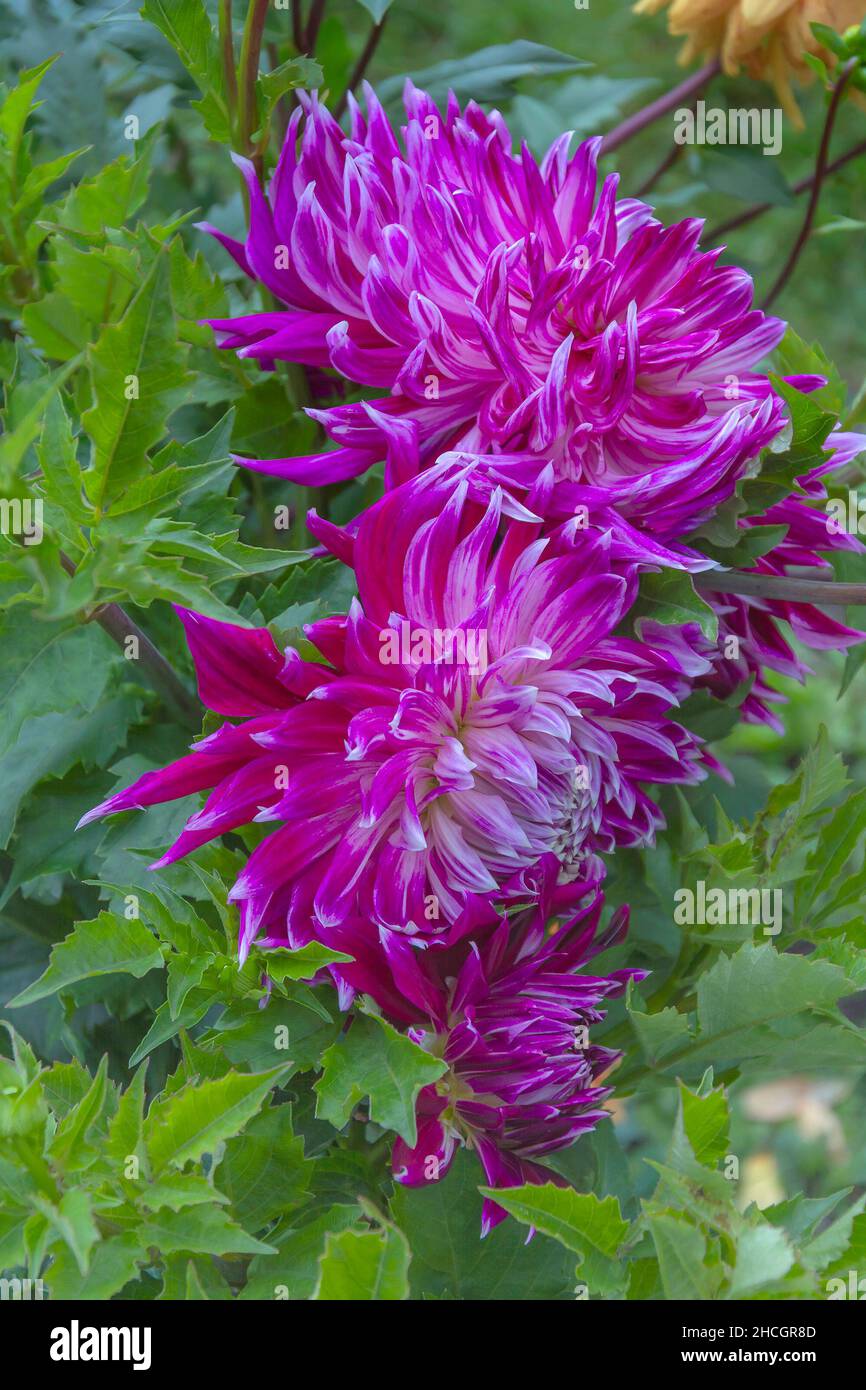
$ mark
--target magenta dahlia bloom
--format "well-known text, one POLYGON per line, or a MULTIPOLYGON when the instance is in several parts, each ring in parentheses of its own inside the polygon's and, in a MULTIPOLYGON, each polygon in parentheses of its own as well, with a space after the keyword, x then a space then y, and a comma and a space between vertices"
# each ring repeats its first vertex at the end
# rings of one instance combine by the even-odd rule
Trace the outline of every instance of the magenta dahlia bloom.
MULTIPOLYGON (((740 709, 746 722, 765 723, 782 733, 784 726, 772 707, 786 703, 787 698, 767 681, 769 671, 801 681, 812 671, 785 636, 783 623, 801 645, 816 650, 840 650, 865 639, 866 633, 852 629, 814 604, 728 594, 724 592, 705 594, 720 616, 719 639, 712 671, 697 682, 724 700, 748 680, 754 682, 740 709), (737 639, 729 655, 726 650, 732 637, 737 639)), ((813 569, 832 578, 832 567, 824 552, 844 550, 863 553, 863 543, 855 536, 831 524, 827 509, 826 476, 844 467, 866 449, 866 435, 836 430, 827 439, 828 458, 798 481, 803 494, 789 496, 762 515, 742 520, 741 527, 786 525, 787 531, 780 543, 758 560, 749 573, 783 576, 797 569, 813 569)))
MULTIPOLYGON (((551 857, 536 872, 541 904, 510 921, 501 919, 449 948, 414 949, 404 934, 382 929, 374 996, 419 1045, 448 1063, 447 1073, 420 1093, 416 1103, 417 1140, 413 1148, 397 1138, 391 1161, 396 1181, 418 1186, 443 1178, 460 1144, 475 1151, 490 1187, 564 1181, 538 1162, 591 1130, 607 1114, 599 1105, 611 1092, 600 1080, 620 1055, 590 1041, 590 1029, 604 1018, 604 1003, 622 992, 630 978, 643 978, 643 972, 626 969, 602 976, 585 973, 591 957, 622 939, 627 928, 627 911, 621 908, 602 937, 596 935, 603 899, 595 884, 582 885, 583 903, 571 919, 546 931, 547 911, 558 868, 551 857)), ((485 1200, 481 1234, 485 1234, 506 1215, 497 1203, 485 1200)), ((340 936, 348 951, 358 950, 357 938, 350 930, 340 936)), ((370 976, 361 971, 360 983, 367 988, 370 976)))
POLYGON ((419 935, 440 935, 486 901, 526 901, 525 873, 545 855, 556 856, 564 896, 601 850, 650 843, 662 818, 646 787, 653 782, 696 782, 705 774, 699 741, 667 716, 708 663, 695 656, 686 634, 648 626, 642 642, 612 635, 635 597, 634 571, 612 572, 610 537, 568 529, 539 540, 537 524, 511 519, 501 525, 501 498, 494 491, 485 507, 470 501, 465 481, 433 470, 386 496, 361 518, 354 535, 315 521, 323 537, 356 571, 359 596, 348 615, 327 618, 305 628, 322 661, 278 651, 267 629, 243 629, 179 609, 197 670, 200 696, 210 710, 237 720, 198 742, 188 756, 109 798, 85 819, 214 789, 160 862, 168 864, 215 836, 256 820, 276 827, 252 853, 232 892, 242 911, 242 951, 260 934, 268 944, 303 941, 358 916, 419 935))
POLYGON ((372 90, 366 87, 367 116, 352 102, 348 137, 316 98, 303 95, 266 195, 249 163, 240 160, 250 191, 250 228, 245 246, 209 227, 249 275, 261 281, 281 304, 279 310, 212 322, 221 345, 269 366, 279 359, 335 369, 349 380, 383 391, 379 399, 312 411, 339 447, 308 458, 242 462, 302 483, 318 485, 350 478, 384 457, 389 487, 448 451, 521 455, 537 470, 552 462, 557 482, 591 488, 637 526, 665 543, 682 536, 711 514, 782 424, 783 406, 755 365, 779 341, 785 325, 752 308, 752 282, 742 269, 717 266, 720 250, 699 251, 702 223, 693 219, 665 228, 639 200, 617 197, 617 175, 608 176, 597 191, 598 140, 587 141, 569 158, 569 134, 559 137, 539 165, 525 146, 515 155, 502 116, 450 100, 444 113, 408 82, 405 93, 407 122, 398 140, 372 90))

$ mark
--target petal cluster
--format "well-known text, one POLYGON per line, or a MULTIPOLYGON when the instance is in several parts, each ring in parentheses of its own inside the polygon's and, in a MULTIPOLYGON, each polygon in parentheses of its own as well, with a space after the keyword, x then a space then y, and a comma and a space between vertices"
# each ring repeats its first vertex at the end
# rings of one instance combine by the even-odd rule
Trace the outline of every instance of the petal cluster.
POLYGON ((696 527, 733 489, 749 463, 782 426, 782 405, 755 366, 779 341, 785 325, 752 308, 752 283, 745 271, 717 265, 720 250, 701 252, 699 220, 664 227, 637 199, 617 197, 618 175, 597 180, 598 140, 588 140, 569 156, 569 135, 559 138, 539 165, 525 146, 515 155, 502 117, 451 101, 442 115, 426 94, 406 85, 406 123, 399 138, 370 89, 365 117, 355 103, 348 137, 313 95, 297 113, 266 194, 249 164, 242 164, 250 192, 250 228, 245 247, 220 237, 248 273, 261 281, 281 304, 277 311, 212 322, 221 344, 267 365, 282 359, 324 367, 384 393, 374 401, 311 411, 339 447, 309 458, 248 461, 255 468, 316 486, 354 476, 385 456, 391 485, 450 450, 519 455, 537 471, 551 463, 556 481, 602 491, 609 505, 653 537, 668 541, 696 527))
MULTIPOLYGON (((398 1138, 391 1157, 397 1182, 415 1186, 442 1178, 461 1143, 478 1154, 488 1186, 506 1187, 528 1182, 563 1181, 542 1162, 546 1156, 574 1142, 606 1115, 601 1105, 611 1091, 602 1081, 620 1054, 590 1042, 590 1029, 604 1018, 604 1003, 622 993, 629 979, 642 978, 642 972, 627 969, 596 977, 585 969, 593 956, 624 938, 628 914, 622 909, 602 934, 597 934, 603 898, 595 884, 584 884, 579 909, 551 932, 546 932, 544 912, 556 873, 550 862, 538 869, 539 905, 510 922, 502 918, 451 949, 416 952, 400 936, 383 933, 383 951, 406 1012, 416 1015, 408 1027, 412 1039, 448 1064, 443 1078, 423 1090, 417 1100, 418 1139, 413 1148, 398 1138)), ((483 1212, 483 1233, 505 1217, 503 1209, 488 1199, 483 1212)))
POLYGON ((791 86, 791 78, 807 83, 813 75, 804 55, 818 56, 831 68, 836 58, 815 38, 810 25, 819 22, 840 33, 864 19, 863 0, 640 0, 633 6, 637 13, 654 14, 668 6, 668 25, 671 35, 686 37, 680 60, 686 64, 701 55, 720 55, 725 72, 735 76, 743 67, 750 75, 771 82, 784 109, 798 126, 804 124, 791 86))
POLYGON ((662 819, 647 787, 653 783, 698 781, 705 773, 699 741, 668 716, 697 672, 711 669, 694 644, 652 628, 641 641, 613 634, 635 597, 634 567, 615 568, 607 535, 567 528, 540 538, 534 521, 502 518, 502 498, 496 490, 485 504, 472 502, 466 480, 439 468, 385 495, 351 533, 313 521, 325 541, 355 568, 359 596, 348 613, 308 625, 305 633, 321 660, 279 651, 267 629, 244 629, 181 610, 205 706, 235 719, 196 744, 191 754, 163 771, 150 773, 91 812, 90 817, 214 789, 160 862, 167 865, 218 834, 256 820, 276 827, 253 852, 231 895, 243 910, 242 950, 260 935, 270 944, 297 943, 358 916, 405 933, 436 937, 484 902, 509 903, 525 898, 525 871, 553 855, 564 896, 603 851, 650 843, 662 819))
MULTIPOLYGON (((543 1162, 599 1121, 615 1054, 589 1038, 611 1000, 641 971, 588 974, 591 957, 624 937, 625 910, 602 929, 604 854, 651 845, 662 823, 657 786, 696 783, 718 765, 678 717, 678 707, 700 686, 721 698, 740 693, 744 718, 778 724, 771 672, 802 678, 807 670, 780 623, 807 647, 843 647, 863 637, 814 605, 751 597, 704 589, 720 620, 718 645, 692 621, 664 622, 636 606, 646 572, 718 570, 700 537, 785 429, 785 404, 758 367, 785 327, 753 308, 750 277, 699 248, 700 222, 664 227, 640 201, 618 197, 616 176, 597 180, 598 142, 557 141, 541 162, 513 146, 501 116, 450 99, 444 113, 409 83, 399 136, 368 88, 365 113, 351 100, 348 135, 314 96, 302 98, 267 190, 244 160, 251 224, 244 245, 209 227, 247 274, 267 287, 278 308, 212 323, 220 344, 270 368, 285 359, 381 393, 310 412, 330 436, 329 448, 309 458, 241 461, 305 485, 339 484, 384 461, 384 496, 345 526, 311 512, 307 522, 320 547, 352 570, 358 594, 348 610, 307 625, 303 650, 279 647, 269 629, 225 623, 179 608, 205 708, 225 721, 181 759, 108 798, 84 820, 205 793, 157 869, 227 832, 257 824, 265 830, 230 891, 240 915, 240 952, 320 941, 344 956, 325 970, 345 1010, 362 994, 447 1068, 417 1099, 417 1143, 394 1143, 394 1178, 407 1185, 439 1180, 460 1144, 475 1152, 491 1187, 560 1180, 543 1162)), ((827 482, 866 446, 866 439, 834 430, 824 457, 783 500, 739 526, 781 528, 752 571, 770 577, 827 566, 826 552, 863 547, 827 525, 827 482)), ((671 18, 708 25, 735 52, 729 12, 746 6, 676 1, 671 18)), ((505 1216, 501 1206, 485 1203, 485 1232, 505 1216)), ((789 7, 750 8, 766 26, 789 7)), ((820 377, 795 377, 798 390, 816 390, 820 377)))

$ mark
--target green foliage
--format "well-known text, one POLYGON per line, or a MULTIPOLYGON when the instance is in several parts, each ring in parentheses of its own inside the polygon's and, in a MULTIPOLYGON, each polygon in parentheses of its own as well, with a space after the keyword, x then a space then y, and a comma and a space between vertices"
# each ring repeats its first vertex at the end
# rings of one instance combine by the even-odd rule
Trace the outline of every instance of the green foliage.
MULTIPOLYGON (((544 45, 519 32, 534 4, 500 12, 496 35, 479 7, 433 16, 414 0, 366 0, 324 18, 315 57, 296 50, 287 17, 267 9, 257 72, 246 67, 255 38, 237 13, 229 63, 214 6, 204 0, 144 0, 141 13, 45 0, 27 18, 0 3, 4 83, 0 98, 0 498, 39 508, 41 535, 0 534, 0 1155, 0 1273, 43 1277, 53 1299, 498 1300, 819 1298, 866 1259, 864 1088, 866 741, 853 701, 829 707, 807 691, 791 705, 798 732, 770 757, 741 719, 747 687, 726 703, 699 692, 685 703, 681 718, 739 761, 736 788, 714 783, 665 796, 667 827, 653 851, 620 853, 609 862, 608 905, 632 904, 631 936, 598 964, 646 969, 597 1034, 622 1056, 609 1077, 618 1099, 615 1118, 549 1161, 558 1181, 490 1190, 476 1156, 462 1148, 441 1178, 417 1190, 394 1183, 388 1159, 396 1136, 414 1144, 418 1093, 451 1084, 445 1061, 390 1026, 363 998, 341 1013, 327 972, 350 957, 316 944, 237 956, 238 917, 227 893, 258 832, 243 831, 156 875, 147 871, 196 804, 160 806, 75 831, 78 818, 107 795, 184 752, 202 720, 173 602, 226 621, 268 626, 276 642, 312 656, 303 625, 349 607, 352 572, 306 551, 305 508, 315 504, 343 523, 377 495, 378 474, 319 496, 234 467, 232 455, 299 455, 323 447, 304 373, 279 364, 269 373, 216 347, 207 320, 274 307, 190 224, 199 215, 242 236, 245 209, 228 150, 250 157, 266 181, 298 87, 320 87, 333 108, 351 80, 360 47, 381 20, 382 99, 396 109, 406 70, 440 102, 447 93, 505 107, 513 129, 539 153, 568 126, 584 136, 612 124, 674 68, 622 76, 591 69, 568 6, 544 12, 544 45), (838 1147, 751 1114, 749 1096, 794 1078, 838 1085, 838 1147), (758 1209, 747 1172, 751 1154, 777 1151, 786 1196, 758 1209), (749 903, 756 890, 768 920, 726 907, 678 921, 679 893, 749 903), (509 1215, 480 1240, 484 1199, 509 1215), (422 25, 424 45, 399 51, 407 27, 422 25)), ((699 535, 701 549, 726 568, 749 569, 785 536, 784 525, 751 524, 824 459, 823 440, 838 417, 851 429, 866 419, 863 388, 846 404, 846 383, 821 348, 788 332, 774 359, 790 425, 699 535), (782 379, 801 374, 825 376, 821 390, 801 394, 782 379)), ((766 202, 790 218, 798 170, 742 152, 693 151, 679 166, 688 182, 657 189, 679 213, 691 194, 723 213, 730 197, 766 202)), ((645 574, 633 620, 697 624, 713 643, 718 620, 690 575, 645 574)), ((820 276, 804 277, 802 295, 848 362, 851 330, 820 276)), ((863 87, 864 28, 822 38, 863 87)), ((825 231, 857 236, 866 216, 861 188, 847 217, 830 191, 825 231)), ((606 21, 604 45, 616 47, 634 22, 626 7, 606 21)), ((625 190, 633 194, 648 172, 624 149, 625 190)), ((810 245, 813 264, 829 265, 835 234, 810 245)), ((858 678, 866 646, 847 659, 842 692, 858 678)), ((744 264, 767 255, 757 235, 744 264)))

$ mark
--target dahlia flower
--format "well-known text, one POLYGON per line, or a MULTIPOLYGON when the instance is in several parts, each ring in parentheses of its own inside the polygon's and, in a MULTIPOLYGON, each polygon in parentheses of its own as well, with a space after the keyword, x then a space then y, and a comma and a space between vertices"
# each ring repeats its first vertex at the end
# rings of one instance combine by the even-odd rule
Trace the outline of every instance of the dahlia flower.
POLYGON ((691 219, 666 228, 635 198, 617 198, 617 175, 606 177, 597 193, 598 140, 588 140, 570 157, 568 133, 556 141, 539 165, 525 146, 515 156, 502 116, 450 100, 444 114, 409 82, 405 94, 407 121, 399 142, 372 90, 366 88, 367 116, 352 102, 348 137, 316 98, 302 95, 266 196, 250 163, 239 160, 250 190, 250 227, 245 246, 206 225, 250 276, 261 281, 280 304, 275 311, 211 321, 221 345, 270 367, 277 358, 333 370, 381 393, 376 399, 310 411, 339 447, 307 458, 239 461, 311 486, 345 480, 384 458, 390 487, 449 452, 523 456, 538 470, 551 463, 556 481, 588 488, 642 531, 667 545, 707 518, 783 424, 783 406, 755 366, 780 340, 785 325, 752 308, 753 284, 744 270, 716 265, 720 250, 699 251, 702 222, 691 219))
POLYGON ((670 34, 687 38, 679 60, 685 64, 700 56, 720 55, 725 72, 735 76, 743 66, 751 76, 771 82, 786 113, 801 128, 803 123, 791 85, 792 76, 802 83, 810 81, 813 75, 803 55, 818 55, 831 68, 837 59, 812 34, 811 24, 820 23, 840 32, 866 18, 866 4, 861 0, 639 0, 634 6, 635 13, 654 14, 669 5, 668 26, 670 34))
MULTIPOLYGON (((449 1069, 438 1082, 424 1088, 416 1101, 417 1139, 413 1148, 398 1137, 391 1155, 396 1181, 417 1186, 443 1178, 460 1144, 475 1151, 490 1187, 564 1181, 537 1161, 570 1144, 607 1114, 599 1105, 611 1091, 600 1082, 620 1054, 589 1042, 589 1029, 604 1017, 603 1003, 621 993, 630 978, 643 978, 644 972, 623 969, 602 977, 584 973, 589 959, 623 938, 627 925, 627 911, 621 908, 602 937, 595 938, 603 899, 595 883, 581 887, 582 904, 567 922, 545 930, 557 873, 557 862, 549 855, 535 871, 540 904, 510 921, 499 919, 453 946, 416 950, 404 934, 382 928, 375 971, 352 965, 341 967, 401 1025, 417 1043, 446 1062, 449 1069)), ((342 930, 337 937, 348 952, 369 956, 369 938, 363 931, 342 930)), ((504 1218, 506 1212, 493 1201, 484 1201, 482 1235, 504 1218)))
POLYGON ((277 826, 253 851, 231 894, 241 908, 241 952, 260 934, 267 944, 299 943, 357 916, 424 936, 461 928, 481 903, 526 901, 526 871, 551 854, 559 864, 563 898, 601 850, 650 843, 662 818, 645 784, 698 781, 705 774, 699 741, 666 716, 709 663, 696 656, 686 634, 648 625, 642 642, 613 634, 635 597, 634 569, 612 572, 610 536, 565 528, 545 539, 528 520, 501 519, 502 498, 495 490, 485 507, 470 501, 466 482, 439 467, 388 494, 362 517, 353 534, 312 519, 322 538, 355 569, 359 594, 348 615, 325 618, 304 629, 317 659, 278 650, 267 629, 244 629, 180 609, 205 706, 237 720, 196 743, 189 755, 111 797, 84 819, 213 789, 159 864, 168 864, 221 833, 255 821, 277 826))

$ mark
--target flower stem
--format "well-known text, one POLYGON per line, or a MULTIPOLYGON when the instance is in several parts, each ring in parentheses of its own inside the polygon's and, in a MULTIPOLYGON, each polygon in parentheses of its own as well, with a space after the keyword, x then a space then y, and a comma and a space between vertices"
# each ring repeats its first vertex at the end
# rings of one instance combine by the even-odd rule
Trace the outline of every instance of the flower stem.
POLYGON ((631 116, 605 135, 602 140, 600 154, 610 153, 652 123, 673 109, 689 102, 720 70, 720 60, 716 58, 709 62, 677 86, 631 116))
MULTIPOLYGON (((161 695, 183 725, 198 731, 201 726, 202 711, 198 703, 166 659, 139 625, 115 602, 93 610, 89 620, 96 621, 118 645, 124 648, 130 636, 136 639, 138 656, 149 683, 156 692, 161 695)), ((63 569, 71 576, 75 576, 76 566, 69 557, 61 552, 60 558, 63 569)))
POLYGON ((850 605, 866 605, 866 584, 845 583, 828 580, 805 579, 789 576, 737 571, 711 571, 695 576, 695 586, 699 591, 739 595, 795 602, 816 603, 840 607, 850 605))
POLYGON ((830 142, 837 113, 846 86, 860 59, 852 58, 845 65, 835 83, 824 124, 811 193, 805 217, 798 236, 785 264, 761 307, 764 311, 769 308, 784 287, 794 270, 811 232, 827 167, 830 142))
POLYGON ((319 30, 324 12, 326 0, 313 0, 306 29, 305 42, 305 53, 310 56, 314 55, 319 30))
POLYGON ((334 115, 337 120, 341 118, 347 107, 349 95, 353 93, 362 80, 375 53, 385 25, 386 15, 381 20, 375 24, 371 30, 365 45, 349 78, 346 88, 339 99, 334 109, 334 115))
POLYGON ((304 34, 303 17, 301 0, 291 0, 291 14, 293 43, 299 55, 304 52, 304 34))
POLYGON ((225 78, 229 110, 233 120, 236 111, 238 92, 234 50, 232 16, 232 0, 219 0, 219 42, 225 78))
POLYGON ((247 154, 251 153, 251 137, 256 124, 257 113, 256 90, 265 21, 267 17, 269 0, 250 0, 242 40, 239 67, 239 105, 240 123, 239 134, 242 153, 247 154))
MULTIPOLYGON (((752 221, 778 205, 766 203, 751 207, 711 229, 702 239, 702 243, 705 247, 721 239, 730 232, 752 221)), ((848 163, 866 152, 866 141, 861 141, 828 165, 823 173, 825 179, 848 163)), ((813 186, 817 175, 813 172, 793 185, 792 192, 797 196, 813 186)))

